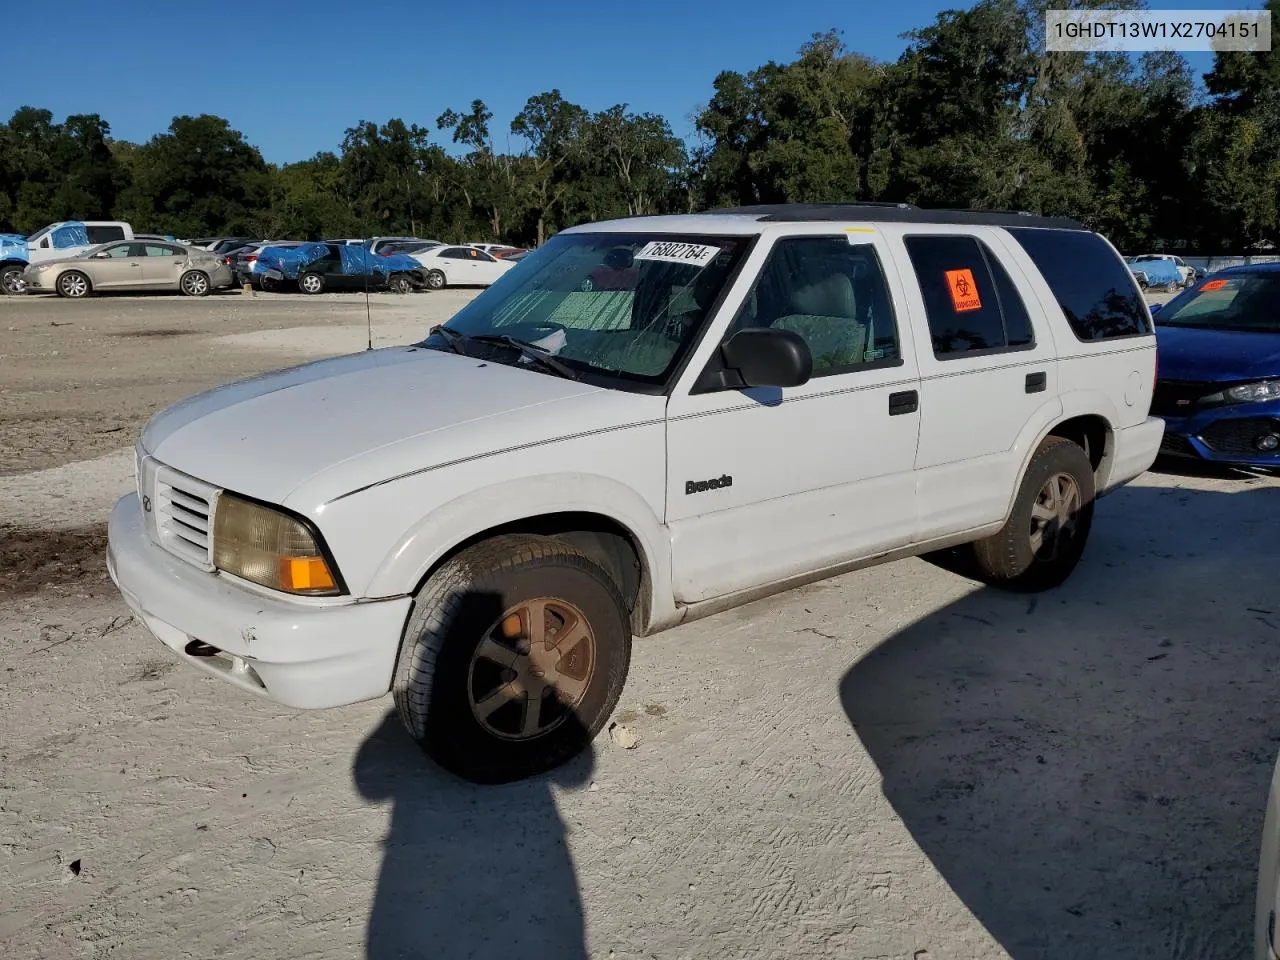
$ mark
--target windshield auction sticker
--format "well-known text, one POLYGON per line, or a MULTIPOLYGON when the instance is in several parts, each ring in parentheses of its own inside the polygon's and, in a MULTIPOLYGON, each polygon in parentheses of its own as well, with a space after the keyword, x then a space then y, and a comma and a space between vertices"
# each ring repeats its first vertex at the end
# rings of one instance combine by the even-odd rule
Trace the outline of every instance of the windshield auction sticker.
POLYGON ((957 312, 966 312, 981 309, 982 305, 975 280, 969 268, 944 271, 954 309, 957 312))
POLYGON ((712 261, 720 252, 720 247, 680 242, 656 241, 647 244, 633 256, 635 260, 643 260, 674 263, 683 263, 701 267, 712 261))

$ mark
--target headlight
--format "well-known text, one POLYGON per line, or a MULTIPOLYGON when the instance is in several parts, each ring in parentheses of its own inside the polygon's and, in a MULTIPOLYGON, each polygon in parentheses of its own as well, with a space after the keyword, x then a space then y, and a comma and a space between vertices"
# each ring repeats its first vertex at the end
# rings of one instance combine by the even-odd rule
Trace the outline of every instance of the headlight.
POLYGON ((213 528, 213 560, 215 568, 267 587, 295 594, 323 596, 341 594, 335 572, 326 559, 317 539, 303 522, 285 513, 227 493, 222 493, 217 499, 213 528))
POLYGON ((1228 399, 1235 402, 1252 402, 1276 399, 1280 399, 1280 380, 1268 380, 1229 388, 1225 392, 1228 399))

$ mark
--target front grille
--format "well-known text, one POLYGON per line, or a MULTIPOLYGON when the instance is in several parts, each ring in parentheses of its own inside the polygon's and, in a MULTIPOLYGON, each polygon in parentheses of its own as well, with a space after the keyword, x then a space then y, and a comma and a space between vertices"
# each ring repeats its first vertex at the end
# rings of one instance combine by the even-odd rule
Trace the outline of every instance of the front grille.
POLYGON ((1196 412, 1199 406, 1198 401, 1203 397, 1222 390, 1222 384, 1168 380, 1157 380, 1153 392, 1150 414, 1154 416, 1186 417, 1196 412))
POLYGON ((160 545, 171 553, 207 570, 212 570, 212 514, 218 491, 209 485, 165 467, 160 467, 156 473, 154 501, 157 534, 160 545))
POLYGON ((1215 452, 1229 454, 1263 455, 1267 451, 1260 451, 1255 444, 1256 440, 1269 434, 1280 434, 1280 420, 1263 417, 1227 419, 1215 421, 1201 432, 1200 439, 1215 452))

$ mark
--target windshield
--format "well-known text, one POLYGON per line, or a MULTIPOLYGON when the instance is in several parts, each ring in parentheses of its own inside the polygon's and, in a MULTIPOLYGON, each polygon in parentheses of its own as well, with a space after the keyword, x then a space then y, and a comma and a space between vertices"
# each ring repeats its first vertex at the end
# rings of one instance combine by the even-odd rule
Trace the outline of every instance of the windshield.
MULTIPOLYGON (((535 345, 579 372, 651 385, 662 384, 695 340, 709 311, 753 238, 636 233, 574 233, 557 235, 525 259, 518 270, 509 271, 445 324, 448 329, 466 337, 506 336, 535 345)), ((425 341, 427 346, 448 349, 439 333, 425 341)))
POLYGON ((1207 279, 1170 303, 1155 315, 1157 326, 1280 333, 1280 272, 1235 274, 1207 279))

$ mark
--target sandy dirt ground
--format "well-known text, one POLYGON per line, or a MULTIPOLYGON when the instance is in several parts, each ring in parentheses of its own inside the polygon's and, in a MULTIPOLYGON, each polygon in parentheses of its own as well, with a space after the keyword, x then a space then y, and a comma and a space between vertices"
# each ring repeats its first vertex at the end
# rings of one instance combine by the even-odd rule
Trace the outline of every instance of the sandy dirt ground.
MULTIPOLYGON (((94 301, 0 300, 0 722, 0 956, 7 958, 564 958, 1158 958, 1235 959, 1247 955, 1257 846, 1270 769, 1280 742, 1273 687, 1280 660, 1279 480, 1242 475, 1154 472, 1101 502, 1085 562, 1065 587, 1033 598, 996 593, 917 559, 810 586, 638 642, 618 719, 642 739, 628 751, 602 735, 591 754, 545 778, 493 789, 459 784, 422 758, 380 701, 310 714, 276 707, 182 667, 127 614, 102 566, 105 511, 133 483, 129 443, 155 408, 220 381, 364 345, 362 298, 226 297, 197 302, 152 297, 94 301)), ((468 293, 374 298, 375 343, 411 341, 469 297, 468 293)))

